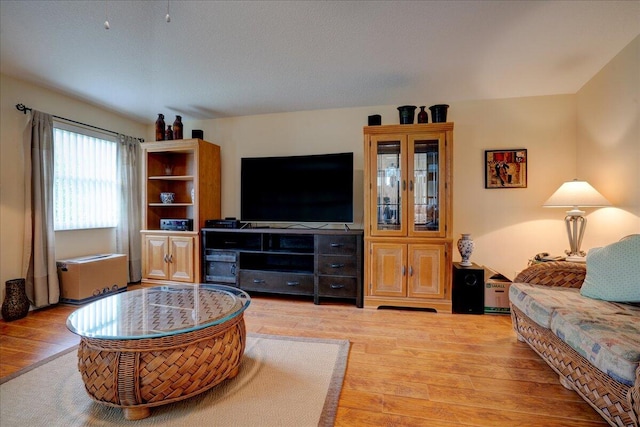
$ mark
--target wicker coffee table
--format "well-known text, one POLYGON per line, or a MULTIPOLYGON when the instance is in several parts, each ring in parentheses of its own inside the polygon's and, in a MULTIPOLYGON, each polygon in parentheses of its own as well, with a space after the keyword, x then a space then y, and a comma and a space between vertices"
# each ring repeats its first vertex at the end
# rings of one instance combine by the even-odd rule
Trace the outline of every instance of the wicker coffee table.
POLYGON ((73 312, 67 320, 67 329, 82 337, 78 349, 78 367, 88 393, 92 399, 102 404, 123 408, 125 418, 131 420, 149 417, 151 407, 186 399, 211 388, 223 381, 237 376, 246 341, 246 331, 243 316, 244 310, 250 305, 250 296, 239 289, 221 285, 201 284, 197 285, 175 285, 141 289, 113 295, 93 302, 73 312))

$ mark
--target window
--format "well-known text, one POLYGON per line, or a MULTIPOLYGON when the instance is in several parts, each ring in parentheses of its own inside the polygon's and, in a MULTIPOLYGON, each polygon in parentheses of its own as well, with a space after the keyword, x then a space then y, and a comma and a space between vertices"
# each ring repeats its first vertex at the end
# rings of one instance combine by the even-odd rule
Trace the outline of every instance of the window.
POLYGON ((54 123, 54 230, 62 230, 117 227, 118 221, 119 205, 117 179, 116 141, 114 137, 65 124, 54 123))

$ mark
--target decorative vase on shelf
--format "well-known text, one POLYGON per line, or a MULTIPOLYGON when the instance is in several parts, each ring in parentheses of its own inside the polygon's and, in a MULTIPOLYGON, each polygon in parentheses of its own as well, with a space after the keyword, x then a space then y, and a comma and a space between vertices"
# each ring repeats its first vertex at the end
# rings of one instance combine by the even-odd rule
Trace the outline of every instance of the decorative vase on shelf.
POLYGON ((158 117, 155 123, 156 141, 161 141, 165 139, 165 126, 164 115, 162 114, 158 114, 158 117))
POLYGON ((432 122, 435 123, 443 123, 447 121, 447 112, 450 105, 444 104, 439 104, 429 107, 431 112, 432 122))
POLYGON ((13 279, 6 282, 5 294, 5 298, 1 308, 1 313, 4 320, 9 321, 16 320, 25 317, 28 313, 30 307, 30 303, 26 294, 25 285, 25 279, 13 279))
POLYGON ((414 124, 414 118, 415 114, 416 106, 404 105, 406 106, 401 106, 397 108, 399 112, 399 120, 400 124, 414 124))
POLYGON ((173 123, 173 139, 175 140, 179 140, 183 139, 183 126, 180 115, 176 115, 176 119, 173 123))
POLYGON ((474 243, 471 238, 471 234, 461 234, 461 238, 457 242, 457 247, 462 259, 460 265, 465 267, 472 266, 472 264, 469 260, 474 248, 474 243))
POLYGON ((419 124, 428 123, 428 114, 425 110, 426 106, 420 106, 420 111, 419 111, 417 116, 417 120, 419 124))

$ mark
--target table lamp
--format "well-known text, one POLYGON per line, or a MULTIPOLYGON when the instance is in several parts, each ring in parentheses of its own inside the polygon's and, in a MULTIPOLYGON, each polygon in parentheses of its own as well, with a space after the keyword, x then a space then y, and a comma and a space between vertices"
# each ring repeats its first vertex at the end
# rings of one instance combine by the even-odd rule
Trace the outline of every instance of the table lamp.
POLYGON ((587 224, 587 220, 583 215, 586 213, 578 208, 581 207, 600 207, 609 206, 612 204, 587 182, 575 179, 573 181, 565 182, 551 196, 543 205, 545 207, 571 207, 572 209, 566 212, 565 222, 570 245, 570 250, 565 252, 567 256, 566 260, 573 262, 585 262, 586 253, 580 250, 582 240, 587 224))

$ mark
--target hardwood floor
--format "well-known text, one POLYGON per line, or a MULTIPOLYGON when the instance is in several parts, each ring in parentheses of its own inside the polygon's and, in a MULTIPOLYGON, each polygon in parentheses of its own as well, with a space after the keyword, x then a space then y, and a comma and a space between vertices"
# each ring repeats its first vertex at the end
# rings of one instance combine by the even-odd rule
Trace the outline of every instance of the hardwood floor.
MULTIPOLYGON (((254 296, 245 316, 247 331, 268 334, 343 339, 348 339, 351 343, 348 366, 339 402, 335 426, 533 426, 548 427, 607 426, 604 420, 574 392, 564 389, 559 383, 556 375, 526 344, 518 342, 512 329, 510 317, 503 315, 473 315, 439 314, 420 311, 359 309, 350 304, 327 301, 318 306, 309 301, 254 296)), ((31 312, 26 318, 10 322, 0 321, 0 373, 3 377, 78 343, 80 339, 66 330, 65 320, 76 306, 59 305, 31 312)))

